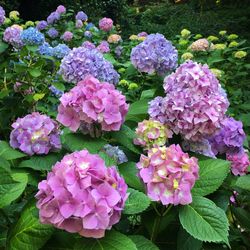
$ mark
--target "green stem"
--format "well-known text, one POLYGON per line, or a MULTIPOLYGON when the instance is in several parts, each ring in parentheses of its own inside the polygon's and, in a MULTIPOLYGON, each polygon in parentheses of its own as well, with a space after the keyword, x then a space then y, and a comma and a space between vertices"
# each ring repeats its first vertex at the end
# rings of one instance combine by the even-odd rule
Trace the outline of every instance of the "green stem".
POLYGON ((161 217, 157 216, 154 221, 153 227, 152 230, 151 238, 150 238, 152 242, 154 242, 156 238, 159 228, 161 221, 161 217))
POLYGON ((160 217, 162 216, 160 212, 158 210, 155 203, 152 203, 152 205, 157 215, 160 217))
POLYGON ((173 205, 169 205, 165 211, 162 215, 162 217, 167 216, 165 215, 169 212, 173 205))

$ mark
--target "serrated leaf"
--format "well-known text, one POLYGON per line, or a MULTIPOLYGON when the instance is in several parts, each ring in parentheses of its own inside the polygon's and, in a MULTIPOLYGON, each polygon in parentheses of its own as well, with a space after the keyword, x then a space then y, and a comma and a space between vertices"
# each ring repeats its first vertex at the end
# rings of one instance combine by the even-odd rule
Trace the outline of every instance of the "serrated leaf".
POLYGON ((108 231, 105 233, 105 237, 100 239, 93 239, 83 238, 77 241, 74 247, 74 250, 84 250, 88 249, 95 250, 137 250, 136 246, 131 239, 127 237, 127 236, 116 231, 113 230, 109 232, 108 231))
POLYGON ((0 156, 6 160, 12 160, 20 158, 27 156, 26 155, 18 151, 11 148, 8 143, 4 141, 0 141, 0 156))
POLYGON ((10 204, 11 202, 15 200, 22 194, 26 187, 28 181, 28 177, 27 175, 23 173, 19 173, 11 174, 5 170, 0 168, 0 198, 1 196, 0 203, 0 208, 4 207, 10 204))
POLYGON ((238 178, 235 183, 234 186, 245 190, 250 191, 250 175, 243 175, 245 176, 238 177, 238 178))
POLYGON ((218 207, 210 200, 206 198, 202 197, 193 197, 193 201, 191 204, 184 206, 180 208, 179 217, 181 224, 186 231, 195 238, 202 241, 211 242, 224 242, 229 245, 228 239, 228 235, 229 225, 226 214, 222 209, 218 207))
POLYGON ((8 161, 2 157, 0 157, 0 168, 4 169, 5 171, 10 172, 10 165, 8 161))
POLYGON ((138 171, 134 162, 127 162, 118 166, 120 172, 124 178, 127 184, 131 187, 136 189, 140 191, 144 191, 144 188, 142 183, 137 175, 138 173, 138 171))
POLYGON ((133 103, 130 105, 129 110, 126 116, 126 120, 128 121, 128 120, 137 122, 141 121, 147 117, 148 113, 148 104, 149 100, 148 99, 144 99, 133 103))
POLYGON ((143 236, 141 235, 130 235, 129 237, 135 244, 137 248, 137 250, 159 250, 159 248, 152 242, 143 236))
POLYGON ((137 214, 142 212, 148 208, 150 204, 150 199, 143 193, 131 188, 128 188, 129 197, 128 198, 126 201, 124 210, 123 211, 124 214, 137 214))
POLYGON ((91 153, 98 153, 99 151, 106 143, 107 142, 100 138, 92 138, 88 136, 81 134, 74 134, 70 133, 62 136, 63 145, 72 152, 81 150, 86 149, 91 153))
POLYGON ((230 169, 230 163, 227 161, 219 159, 208 159, 206 160, 200 160, 199 163, 199 178, 196 182, 194 188, 193 186, 192 193, 193 195, 197 195, 204 196, 212 193, 218 189, 221 185, 228 174, 230 169))
POLYGON ((54 231, 53 227, 49 225, 41 224, 38 218, 38 211, 33 201, 24 209, 19 219, 16 224, 12 229, 8 237, 7 242, 7 246, 6 250, 19 250, 23 249, 28 250, 39 250, 46 242, 50 237, 54 231))
POLYGON ((115 166, 117 165, 117 161, 116 163, 115 159, 112 158, 104 152, 99 152, 98 155, 105 161, 105 165, 108 166, 115 166))
POLYGON ((156 91, 156 89, 150 89, 142 91, 140 99, 143 100, 143 99, 147 99, 148 100, 153 98, 156 91))
POLYGON ((61 154, 51 153, 51 154, 44 156, 33 156, 28 160, 22 161, 18 166, 18 167, 23 168, 31 168, 31 169, 43 171, 44 170, 50 171, 52 167, 56 162, 61 160, 62 156, 61 154))
POLYGON ((177 242, 177 250, 200 250, 202 246, 202 241, 196 239, 189 234, 182 228, 181 227, 178 233, 177 242))
POLYGON ((38 101, 44 98, 45 94, 43 93, 37 93, 33 95, 33 99, 36 101, 38 101))
POLYGON ((65 91, 65 85, 63 83, 59 82, 54 82, 52 85, 58 89, 58 90, 65 91))

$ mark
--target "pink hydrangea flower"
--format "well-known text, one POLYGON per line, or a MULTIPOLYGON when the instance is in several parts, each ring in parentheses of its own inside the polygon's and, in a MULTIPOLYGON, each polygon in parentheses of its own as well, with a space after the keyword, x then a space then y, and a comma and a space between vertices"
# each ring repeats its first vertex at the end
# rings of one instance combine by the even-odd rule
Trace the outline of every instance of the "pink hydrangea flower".
POLYGON ((66 13, 66 9, 65 6, 61 5, 59 5, 56 10, 57 13, 62 14, 66 13))
POLYGON ((58 112, 57 120, 65 126, 69 127, 72 131, 76 131, 80 127, 81 123, 96 124, 100 124, 103 131, 118 131, 123 123, 128 110, 129 105, 126 102, 126 98, 119 91, 115 89, 114 85, 104 82, 100 82, 95 78, 91 76, 87 76, 84 80, 79 82, 75 87, 70 90, 70 92, 66 93, 60 98, 61 104, 59 105, 58 112))
POLYGON ((69 31, 68 31, 64 32, 64 33, 61 38, 62 39, 67 42, 71 41, 73 37, 73 33, 69 31))
POLYGON ((179 145, 172 145, 168 147, 159 147, 150 149, 147 156, 141 155, 139 163, 136 164, 139 170, 139 175, 145 184, 146 184, 148 196, 154 201, 160 201, 164 205, 172 204, 177 205, 185 205, 191 203, 192 199, 191 190, 195 183, 198 178, 198 172, 199 168, 197 159, 193 157, 190 158, 188 154, 183 152, 179 145))
POLYGON ((96 48, 94 44, 92 42, 88 41, 84 41, 82 44, 82 47, 89 49, 95 49, 96 48))
POLYGON ((10 27, 6 28, 5 32, 4 30, 3 39, 4 41, 10 44, 14 47, 17 48, 21 48, 23 45, 23 43, 21 39, 21 34, 23 31, 22 27, 18 25, 13 25, 10 27))
POLYGON ((172 131, 168 129, 168 127, 158 121, 150 119, 151 120, 145 120, 139 123, 138 124, 138 128, 137 126, 135 133, 136 131, 137 138, 134 139, 134 144, 139 145, 145 148, 145 149, 149 149, 153 147, 165 145, 168 139, 172 137, 172 131))
POLYGON ((199 39, 191 44, 189 48, 191 49, 189 50, 196 51, 205 51, 209 50, 210 47, 209 42, 207 39, 201 38, 203 39, 199 39))
POLYGON ((61 161, 56 163, 48 174, 47 179, 40 182, 38 186, 39 191, 36 195, 39 212, 40 222, 46 224, 51 224, 57 228, 66 230, 71 233, 78 233, 85 237, 100 238, 104 236, 105 230, 109 230, 115 224, 120 220, 121 212, 124 207, 127 196, 127 186, 124 180, 118 173, 114 166, 107 168, 103 160, 97 155, 92 155, 86 150, 82 150, 65 156, 61 161))
POLYGON ((105 54, 103 53, 106 53, 110 52, 109 43, 107 41, 102 41, 97 47, 97 51, 98 49, 101 53, 105 54))
POLYGON ((99 22, 99 28, 102 30, 107 32, 111 30, 113 26, 113 20, 109 18, 103 17, 105 18, 102 18, 99 22))
POLYGON ((240 176, 244 175, 248 172, 248 168, 250 165, 250 161, 247 153, 242 150, 241 149, 240 153, 234 154, 227 154, 227 160, 231 162, 231 170, 234 175, 240 175, 240 176))

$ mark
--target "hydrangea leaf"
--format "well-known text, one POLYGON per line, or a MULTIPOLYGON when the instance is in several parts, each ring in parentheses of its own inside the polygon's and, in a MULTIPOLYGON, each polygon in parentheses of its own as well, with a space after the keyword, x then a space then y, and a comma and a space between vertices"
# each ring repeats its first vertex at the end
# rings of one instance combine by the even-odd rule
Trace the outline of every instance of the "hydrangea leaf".
POLYGON ((112 230, 113 231, 107 231, 104 238, 98 239, 91 239, 85 238, 79 239, 76 243, 74 247, 74 250, 84 250, 88 249, 95 250, 137 250, 137 248, 133 241, 128 237, 116 231, 112 230))
POLYGON ((245 190, 250 191, 250 175, 247 175, 239 177, 238 178, 235 183, 234 186, 245 190))
POLYGON ((29 250, 39 250, 45 244, 52 234, 54 229, 51 226, 40 223, 38 217, 38 212, 35 206, 34 201, 25 207, 20 217, 15 226, 11 230, 7 240, 7 246, 6 250, 18 250, 22 249, 29 250))
POLYGON ((152 242, 143 236, 141 235, 132 235, 128 237, 135 243, 135 244, 137 248, 137 250, 159 250, 159 248, 152 242))
POLYGON ((213 193, 215 191, 220 187, 224 180, 227 176, 229 172, 229 169, 230 163, 227 161, 219 159, 208 159, 206 160, 200 160, 199 163, 199 179, 196 181, 195 185, 192 190, 192 194, 194 195, 198 195, 203 196, 213 193))
POLYGON ((144 99, 137 101, 131 104, 129 108, 129 110, 126 116, 126 120, 129 121, 133 121, 137 122, 141 121, 147 117, 148 111, 148 104, 149 100, 147 99, 144 99))
POLYGON ((0 156, 6 160, 12 160, 20 158, 27 156, 26 155, 18 151, 11 148, 8 143, 4 141, 0 141, 0 156))
POLYGON ((199 240, 209 242, 223 242, 229 245, 228 239, 228 235, 229 225, 225 212, 220 208, 215 205, 212 201, 206 198, 202 197, 195 197, 194 195, 192 204, 181 207, 179 214, 179 218, 182 226, 190 235, 199 240))
POLYGON ((105 165, 108 166, 116 166, 117 164, 117 163, 115 159, 111 157, 107 154, 104 152, 100 152, 98 153, 101 158, 105 161, 105 165))
POLYGON ((142 212, 148 208, 150 204, 150 199, 143 193, 138 191, 131 188, 128 189, 129 196, 125 204, 125 208, 123 211, 124 214, 137 214, 142 212))
POLYGON ((177 250, 200 250, 202 246, 202 241, 196 239, 189 234, 182 228, 181 227, 178 233, 177 244, 177 250))

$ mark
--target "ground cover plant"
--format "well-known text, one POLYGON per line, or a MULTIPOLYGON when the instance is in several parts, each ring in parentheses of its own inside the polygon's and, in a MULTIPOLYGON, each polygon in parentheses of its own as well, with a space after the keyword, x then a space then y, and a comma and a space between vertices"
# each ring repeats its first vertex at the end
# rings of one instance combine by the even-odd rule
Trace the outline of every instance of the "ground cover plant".
POLYGON ((248 73, 249 65, 246 60, 249 50, 242 38, 222 30, 205 38, 186 29, 177 32, 175 39, 170 40, 156 32, 148 35, 145 31, 122 38, 120 28, 108 17, 101 18, 97 24, 89 22, 87 14, 80 9, 77 13, 61 5, 44 20, 22 22, 17 11, 7 12, 0 6, 0 208, 0 249, 75 249, 133 250, 150 249, 246 249, 250 248, 249 195, 250 188, 249 167, 249 134, 250 130, 248 73))

